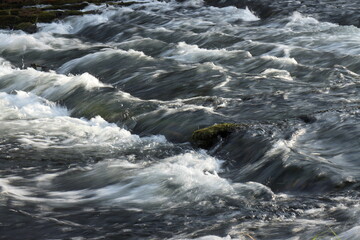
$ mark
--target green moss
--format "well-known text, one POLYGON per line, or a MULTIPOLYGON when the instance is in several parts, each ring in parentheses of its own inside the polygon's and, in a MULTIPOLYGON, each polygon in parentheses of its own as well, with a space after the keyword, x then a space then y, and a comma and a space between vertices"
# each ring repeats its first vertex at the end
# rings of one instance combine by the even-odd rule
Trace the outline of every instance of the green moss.
POLYGON ((219 139, 220 138, 224 138, 231 134, 233 132, 240 128, 246 126, 242 124, 226 123, 222 123, 224 124, 218 124, 205 128, 194 131, 191 138, 192 143, 201 148, 208 149, 212 147, 219 139))
MULTIPOLYGON (((7 15, 11 15, 11 14, 10 10, 0 10, 0 16, 7 15)), ((0 6, 0 8, 1 8, 1 7, 0 6)))
POLYGON ((8 15, 4 15, 0 16, 0 27, 8 27, 12 28, 15 25, 21 22, 21 20, 18 16, 8 15))
POLYGON ((20 29, 29 32, 33 32, 36 28, 35 23, 42 22, 48 23, 68 16, 74 16, 88 14, 94 14, 96 11, 91 11, 83 12, 78 10, 85 8, 89 3, 100 4, 106 3, 126 6, 136 3, 134 2, 110 2, 102 0, 89 0, 85 1, 81 0, 0 0, 0 28, 15 29, 20 29), (51 5, 42 8, 34 7, 40 4, 51 5))
POLYGON ((20 18, 20 22, 26 22, 37 23, 38 21, 38 19, 37 15, 29 15, 27 16, 21 16, 20 18))
POLYGON ((25 9, 20 10, 17 15, 19 17, 21 22, 27 22, 36 23, 38 18, 37 16, 40 12, 40 10, 35 8, 29 8, 25 9))
POLYGON ((21 10, 19 9, 11 9, 9 10, 8 10, 11 16, 12 15, 18 15, 21 10))
POLYGON ((30 22, 24 22, 17 24, 14 28, 14 29, 21 30, 28 33, 33 33, 37 31, 37 29, 36 25, 30 22))
POLYGON ((64 13, 66 16, 77 15, 84 15, 84 12, 76 10, 66 10, 68 11, 64 11, 64 13))
POLYGON ((55 11, 43 11, 37 15, 37 22, 51 22, 55 19, 59 17, 58 16, 62 14, 61 12, 55 11))

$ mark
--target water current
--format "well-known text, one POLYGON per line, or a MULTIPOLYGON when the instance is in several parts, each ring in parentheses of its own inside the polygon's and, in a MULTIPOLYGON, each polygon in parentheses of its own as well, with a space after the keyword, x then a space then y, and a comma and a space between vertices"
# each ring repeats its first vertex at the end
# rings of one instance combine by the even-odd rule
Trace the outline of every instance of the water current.
POLYGON ((250 4, 247 9, 229 5, 211 6, 201 1, 145 1, 128 6, 90 5, 85 10, 97 10, 95 14, 69 17, 61 21, 39 25, 40 30, 30 35, 21 31, 0 30, 0 239, 95 239, 258 239, 298 240, 315 238, 351 240, 360 239, 360 109, 360 30, 357 23, 343 21, 333 11, 342 9, 345 15, 360 9, 351 1, 289 1, 273 1, 271 7, 279 11, 266 15, 250 4), (206 151, 190 144, 191 133, 197 129, 224 122, 248 124, 246 131, 236 132, 206 151))

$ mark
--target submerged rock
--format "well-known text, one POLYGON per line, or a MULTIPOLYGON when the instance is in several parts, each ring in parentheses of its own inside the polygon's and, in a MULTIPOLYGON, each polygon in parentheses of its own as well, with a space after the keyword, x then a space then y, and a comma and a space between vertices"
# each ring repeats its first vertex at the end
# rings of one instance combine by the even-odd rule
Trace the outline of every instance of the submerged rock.
POLYGON ((317 121, 316 117, 311 115, 301 115, 297 117, 305 123, 309 124, 313 123, 317 121))
POLYGON ((34 63, 30 64, 30 67, 33 68, 38 71, 43 71, 48 72, 50 69, 47 67, 43 65, 35 64, 37 63, 34 63))
POLYGON ((223 124, 216 124, 212 126, 194 131, 191 138, 191 142, 198 147, 206 149, 210 148, 220 140, 223 138, 225 138, 231 134, 239 129, 243 129, 248 127, 247 125, 243 124, 225 123, 221 123, 223 124))
POLYGON ((30 22, 24 22, 17 24, 14 28, 14 29, 19 30, 21 30, 27 33, 35 33, 37 31, 37 27, 36 24, 34 24, 30 22))

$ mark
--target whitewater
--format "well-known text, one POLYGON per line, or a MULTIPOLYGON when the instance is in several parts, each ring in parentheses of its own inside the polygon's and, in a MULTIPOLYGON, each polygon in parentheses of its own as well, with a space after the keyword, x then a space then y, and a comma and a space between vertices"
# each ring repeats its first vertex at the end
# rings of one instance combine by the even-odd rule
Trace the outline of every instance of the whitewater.
POLYGON ((60 21, 38 24, 39 31, 31 34, 16 30, 0 30, 0 239, 73 240, 94 239, 197 239, 204 240, 263 239, 272 240, 331 239, 353 240, 360 238, 360 125, 360 29, 357 22, 351 22, 358 5, 344 1, 317 1, 318 7, 303 1, 274 1, 267 6, 273 14, 266 14, 251 0, 247 6, 238 6, 231 1, 222 1, 219 6, 211 1, 139 1, 127 6, 89 4, 83 11, 93 10, 93 14, 68 17, 60 21), (240 123, 248 127, 221 139, 209 149, 202 149, 191 142, 191 135, 196 130, 220 123, 240 123), (332 12, 342 8, 344 15, 340 17, 332 12))

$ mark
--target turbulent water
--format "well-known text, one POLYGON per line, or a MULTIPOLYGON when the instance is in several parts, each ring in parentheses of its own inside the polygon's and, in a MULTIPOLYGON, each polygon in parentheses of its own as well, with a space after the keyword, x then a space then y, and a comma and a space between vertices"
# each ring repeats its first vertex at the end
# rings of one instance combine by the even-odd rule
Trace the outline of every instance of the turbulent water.
POLYGON ((40 31, 34 34, 0 29, 0 239, 228 239, 268 239, 297 240, 314 238, 351 240, 360 238, 360 125, 360 30, 357 22, 349 23, 359 6, 350 1, 302 1, 272 1, 271 14, 250 4, 248 9, 228 5, 210 6, 201 1, 168 2, 142 1, 127 7, 90 5, 87 9, 97 10, 97 14, 72 17, 50 24, 40 24, 40 31), (249 126, 246 131, 236 132, 207 151, 192 146, 189 142, 193 130, 223 122, 245 123, 249 126), (333 13, 341 10, 348 21, 339 22, 340 16, 333 13))

